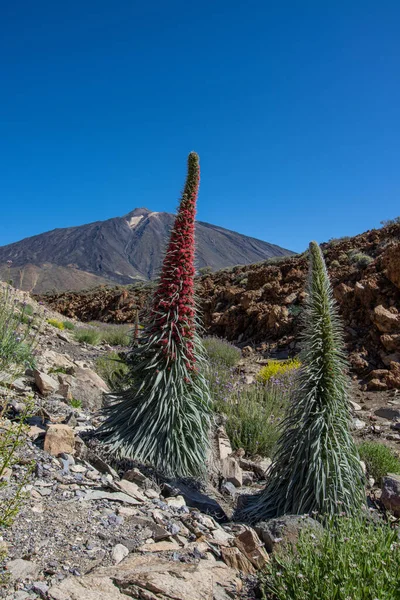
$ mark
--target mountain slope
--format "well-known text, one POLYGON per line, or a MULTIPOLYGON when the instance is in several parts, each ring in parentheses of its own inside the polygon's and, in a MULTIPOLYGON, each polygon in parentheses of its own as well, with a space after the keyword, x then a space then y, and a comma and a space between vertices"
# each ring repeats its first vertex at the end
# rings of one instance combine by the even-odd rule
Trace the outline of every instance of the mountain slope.
MULTIPOLYGON (((124 216, 96 222, 81 226, 53 230, 0 248, 0 278, 11 279, 21 288, 36 292, 43 292, 54 288, 59 290, 80 289, 111 281, 126 284, 138 279, 147 280, 156 277, 161 265, 164 247, 174 220, 174 215, 163 212, 152 212, 145 208, 138 208, 124 216), (7 266, 7 261, 12 261, 11 267, 7 266)), ((196 222, 197 267, 211 266, 214 270, 238 264, 247 264, 271 257, 288 255, 293 253, 278 246, 202 222, 196 222)))

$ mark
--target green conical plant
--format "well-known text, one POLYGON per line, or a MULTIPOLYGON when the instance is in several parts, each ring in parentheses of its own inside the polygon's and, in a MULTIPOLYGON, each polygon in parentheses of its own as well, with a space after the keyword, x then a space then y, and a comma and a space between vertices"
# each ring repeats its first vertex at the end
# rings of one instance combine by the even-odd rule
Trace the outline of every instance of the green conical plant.
POLYGON ((309 275, 306 304, 303 319, 303 350, 297 384, 288 415, 282 424, 282 430, 267 478, 266 487, 258 494, 248 497, 238 515, 251 523, 288 514, 308 514, 315 511, 323 515, 331 515, 342 512, 353 513, 365 506, 364 478, 357 451, 350 433, 349 387, 342 331, 322 253, 316 242, 311 242, 309 249, 309 275))
POLYGON ((99 435, 117 455, 127 456, 151 465, 169 476, 198 476, 205 472, 210 422, 211 401, 207 384, 203 374, 205 357, 203 347, 197 331, 196 310, 194 294, 194 242, 196 204, 200 175, 198 154, 191 152, 188 158, 188 175, 164 260, 160 278, 145 326, 138 339, 134 341, 127 359, 131 369, 132 386, 126 390, 110 395, 110 405, 104 410, 107 418, 99 430, 99 435))

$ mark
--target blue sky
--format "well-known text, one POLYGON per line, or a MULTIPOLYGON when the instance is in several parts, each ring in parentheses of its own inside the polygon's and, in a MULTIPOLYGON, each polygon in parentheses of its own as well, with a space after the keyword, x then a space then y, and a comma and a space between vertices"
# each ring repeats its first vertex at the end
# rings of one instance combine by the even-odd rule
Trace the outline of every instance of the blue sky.
POLYGON ((327 2, 312 0, 273 2, 266 0, 204 0, 197 2, 156 0, 152 2, 87 0, 63 2, 22 0, 14 3, 3 3, 0 27, 1 82, 0 111, 0 246, 57 227, 72 226, 124 214, 141 205, 156 211, 174 211, 185 177, 186 154, 193 149, 201 155, 202 177, 197 218, 300 251, 313 239, 322 241, 379 226, 381 220, 400 215, 400 35, 400 5, 398 1, 354 0, 327 2))

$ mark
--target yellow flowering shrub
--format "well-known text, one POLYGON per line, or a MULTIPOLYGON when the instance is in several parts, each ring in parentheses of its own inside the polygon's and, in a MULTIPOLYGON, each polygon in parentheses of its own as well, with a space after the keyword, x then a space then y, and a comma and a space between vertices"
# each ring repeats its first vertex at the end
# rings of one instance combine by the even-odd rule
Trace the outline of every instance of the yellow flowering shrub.
POLYGON ((261 382, 265 383, 272 378, 279 378, 300 367, 301 363, 299 359, 295 358, 294 359, 282 360, 270 360, 267 365, 262 368, 258 374, 257 379, 261 382))

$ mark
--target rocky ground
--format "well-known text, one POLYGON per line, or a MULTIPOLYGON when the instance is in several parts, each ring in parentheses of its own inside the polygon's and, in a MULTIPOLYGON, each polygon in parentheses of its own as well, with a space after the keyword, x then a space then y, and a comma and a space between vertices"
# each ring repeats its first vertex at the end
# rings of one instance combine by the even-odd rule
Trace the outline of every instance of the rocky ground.
MULTIPOLYGON (((99 422, 98 412, 108 385, 94 372, 94 359, 108 351, 109 347, 94 347, 74 341, 72 334, 45 324, 40 334, 36 369, 17 379, 7 397, 9 406, 8 419, 16 421, 33 395, 34 408, 28 422, 27 441, 14 466, 5 473, 9 486, 1 490, 2 494, 11 493, 22 481, 24 496, 22 508, 12 527, 3 531, 1 544, 8 554, 3 566, 6 582, 1 589, 0 596, 9 600, 41 598, 49 600, 84 600, 136 598, 143 600, 223 600, 255 597, 256 571, 269 560, 269 553, 286 535, 293 536, 307 520, 296 517, 261 524, 254 529, 230 519, 239 495, 256 491, 262 485, 269 459, 249 460, 240 451, 233 453, 223 428, 215 428, 214 451, 210 461, 211 477, 209 483, 165 480, 138 463, 115 461, 91 434, 99 422), (71 398, 81 400, 81 408, 71 408, 71 398)), ((400 396, 396 390, 374 392, 362 390, 354 379, 353 431, 356 437, 379 439, 398 449, 400 441, 400 396)), ((395 481, 389 491, 376 490, 373 480, 369 482, 371 503, 400 511, 400 483, 395 481), (398 496, 393 494, 393 485, 398 486, 398 496)), ((265 353, 243 348, 243 359, 239 364, 244 380, 250 384, 266 359, 265 353)), ((60 315, 48 313, 46 317, 60 315)))
MULTIPOLYGON (((322 246, 328 269, 345 326, 346 342, 352 367, 365 389, 374 390, 400 389, 400 224, 394 224, 353 237, 334 240, 322 246)), ((197 287, 204 316, 204 324, 208 333, 220 336, 243 346, 250 345, 271 356, 284 356, 297 353, 301 311, 305 296, 304 290, 308 266, 307 255, 303 254, 273 262, 267 261, 255 265, 239 266, 198 278, 197 287)), ((144 305, 151 289, 134 289, 128 288, 102 288, 84 293, 49 294, 42 299, 61 313, 84 320, 96 319, 113 322, 133 322, 137 308, 144 305)))

